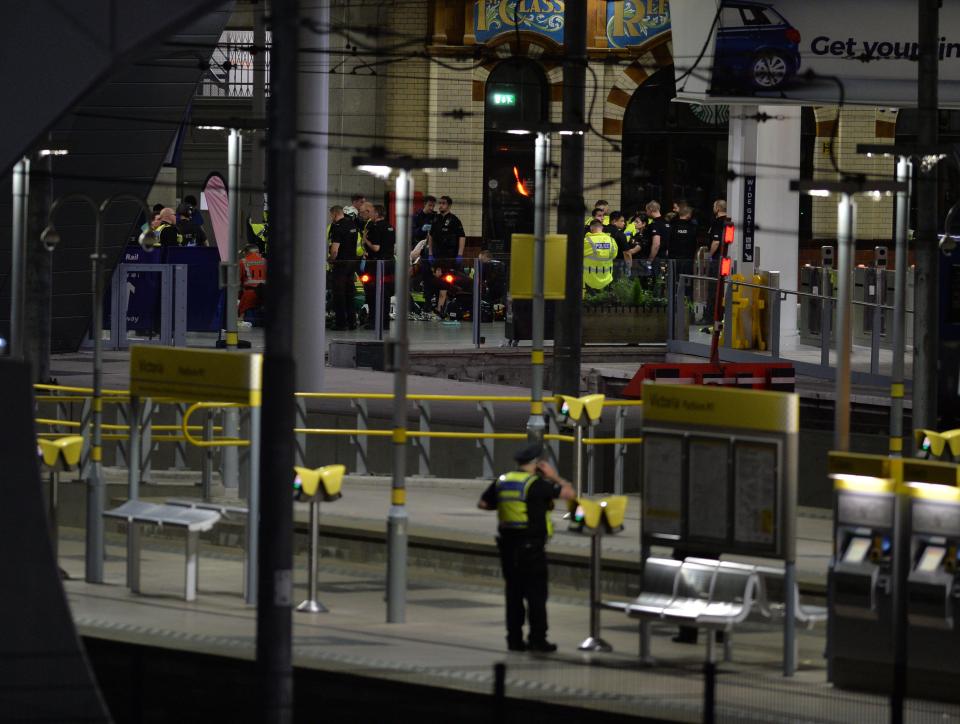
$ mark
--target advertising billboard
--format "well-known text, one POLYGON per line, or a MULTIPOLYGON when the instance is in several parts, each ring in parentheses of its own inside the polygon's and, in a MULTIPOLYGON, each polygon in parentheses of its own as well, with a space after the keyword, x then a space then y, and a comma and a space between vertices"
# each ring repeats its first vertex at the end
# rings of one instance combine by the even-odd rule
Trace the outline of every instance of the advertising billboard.
MULTIPOLYGON (((916 106, 918 54, 916 4, 887 0, 773 0, 764 3, 751 0, 721 0, 712 3, 701 0, 671 0, 670 7, 678 97, 688 100, 770 104, 837 104, 842 98, 844 103, 876 106, 905 107, 916 106)), ((939 98, 941 107, 960 107, 960 3, 944 3, 940 12, 939 67, 939 98)))

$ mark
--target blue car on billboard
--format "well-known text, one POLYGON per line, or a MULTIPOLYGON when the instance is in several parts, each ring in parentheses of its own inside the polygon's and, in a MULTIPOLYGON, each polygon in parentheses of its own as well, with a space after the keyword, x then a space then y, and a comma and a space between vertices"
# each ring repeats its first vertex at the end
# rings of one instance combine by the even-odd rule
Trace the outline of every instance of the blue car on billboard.
POLYGON ((754 2, 750 0, 724 0, 721 4, 713 70, 713 93, 732 91, 752 93, 779 89, 796 74, 800 66, 800 34, 770 3, 754 2))

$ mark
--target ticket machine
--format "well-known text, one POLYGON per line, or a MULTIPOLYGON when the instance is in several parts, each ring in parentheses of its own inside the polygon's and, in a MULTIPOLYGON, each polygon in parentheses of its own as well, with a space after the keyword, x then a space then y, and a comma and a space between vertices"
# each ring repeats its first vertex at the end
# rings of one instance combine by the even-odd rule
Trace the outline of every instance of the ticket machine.
POLYGON ((911 566, 907 581, 908 650, 907 659, 909 669, 908 684, 912 695, 960 698, 956 683, 960 678, 960 567, 958 557, 960 546, 960 490, 957 486, 957 466, 945 463, 904 460, 904 494, 909 496, 909 525, 911 566))
POLYGON ((849 455, 830 453, 829 469, 835 489, 835 510, 834 551, 829 577, 829 608, 830 622, 828 652, 832 682, 845 688, 869 688, 879 677, 889 677, 892 665, 892 580, 895 497, 895 484, 889 457, 873 455, 849 455))

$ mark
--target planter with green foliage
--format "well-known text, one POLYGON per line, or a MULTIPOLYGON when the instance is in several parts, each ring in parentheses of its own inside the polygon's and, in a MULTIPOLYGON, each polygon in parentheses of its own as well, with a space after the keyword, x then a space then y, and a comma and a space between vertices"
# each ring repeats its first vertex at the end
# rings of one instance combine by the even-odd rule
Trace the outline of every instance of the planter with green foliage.
POLYGON ((667 303, 665 298, 656 294, 660 290, 655 286, 653 291, 644 288, 639 279, 618 279, 600 292, 591 292, 583 299, 582 320, 582 343, 636 343, 665 342, 667 337, 667 303))

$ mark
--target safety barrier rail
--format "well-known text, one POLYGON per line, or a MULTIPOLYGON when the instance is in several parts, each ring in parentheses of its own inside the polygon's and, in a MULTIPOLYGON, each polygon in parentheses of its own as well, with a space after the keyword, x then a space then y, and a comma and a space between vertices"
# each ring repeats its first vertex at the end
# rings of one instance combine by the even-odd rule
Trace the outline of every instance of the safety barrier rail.
MULTIPOLYGON (((432 475, 430 440, 474 440, 482 454, 482 478, 491 478, 495 475, 494 441, 522 441, 528 438, 525 433, 495 432, 494 404, 530 404, 530 397, 523 395, 450 395, 413 393, 408 400, 417 407, 420 429, 408 431, 408 436, 418 452, 418 470, 421 475, 432 475), (483 432, 461 432, 432 430, 431 403, 462 402, 476 403, 483 427, 483 432)), ((186 469, 186 451, 189 446, 204 450, 203 488, 208 491, 212 472, 212 455, 214 450, 249 447, 250 441, 242 438, 216 437, 225 427, 211 423, 213 412, 237 406, 224 403, 202 402, 188 406, 157 398, 141 401, 141 473, 149 473, 154 443, 172 443, 176 445, 174 469, 186 469), (177 405, 177 424, 152 424, 151 420, 160 404, 177 405), (191 417, 201 411, 208 417, 203 424, 190 424, 191 417)), ((391 393, 299 392, 301 421, 294 431, 303 442, 299 447, 300 463, 304 455, 306 436, 345 436, 351 438, 356 454, 355 474, 371 474, 367 464, 367 438, 392 436, 393 431, 370 428, 369 401, 392 401, 391 393), (357 424, 351 428, 317 428, 307 426, 302 417, 305 413, 304 402, 309 399, 332 400, 349 400, 357 412, 357 424)), ((626 435, 627 412, 631 408, 643 406, 640 400, 604 400, 604 406, 615 411, 613 437, 586 436, 583 441, 587 455, 587 491, 593 492, 596 479, 596 446, 614 446, 614 491, 619 493, 623 491, 624 461, 628 446, 642 444, 642 437, 626 435)), ((85 431, 90 425, 89 404, 92 394, 92 388, 43 384, 34 386, 36 390, 52 393, 37 396, 37 401, 58 404, 58 417, 38 417, 35 422, 52 430, 38 433, 43 437, 54 437, 63 433, 57 428, 85 431), (65 409, 74 403, 83 403, 80 419, 74 421, 65 409)), ((117 405, 118 423, 103 423, 103 439, 117 442, 117 456, 125 462, 130 459, 124 444, 129 442, 129 390, 103 390, 103 400, 117 405)), ((549 452, 556 461, 560 443, 574 443, 574 436, 561 433, 553 409, 548 409, 550 431, 545 436, 549 452)), ((86 474, 87 453, 85 449, 81 478, 86 474)))

